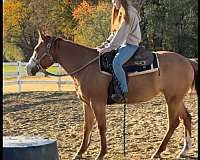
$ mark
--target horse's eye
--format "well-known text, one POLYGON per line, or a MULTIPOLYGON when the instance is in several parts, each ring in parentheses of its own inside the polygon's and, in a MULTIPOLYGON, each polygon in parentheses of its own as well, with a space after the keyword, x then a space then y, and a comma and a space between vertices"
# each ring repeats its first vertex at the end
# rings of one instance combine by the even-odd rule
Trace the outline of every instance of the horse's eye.
POLYGON ((33 50, 36 52, 38 52, 38 47, 33 50))

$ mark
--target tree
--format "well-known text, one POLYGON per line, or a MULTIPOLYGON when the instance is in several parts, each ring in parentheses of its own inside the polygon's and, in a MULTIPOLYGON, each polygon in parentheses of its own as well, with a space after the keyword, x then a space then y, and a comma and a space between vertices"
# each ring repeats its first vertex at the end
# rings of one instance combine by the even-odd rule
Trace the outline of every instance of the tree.
POLYGON ((4 2, 3 14, 4 20, 3 18, 4 23, 3 28, 3 56, 5 59, 6 60, 22 60, 24 55, 20 54, 20 50, 17 46, 16 43, 12 43, 16 37, 20 34, 21 30, 19 26, 21 20, 24 16, 23 7, 22 3, 18 0, 8 0, 4 2))
POLYGON ((183 0, 179 1, 169 0, 149 0, 151 1, 143 0, 132 0, 133 3, 138 9, 142 18, 141 25, 143 44, 148 48, 155 50, 167 50, 174 51, 186 56, 190 57, 197 56, 198 51, 197 50, 197 31, 198 33, 197 24, 197 11, 198 13, 197 6, 198 6, 197 1, 191 0, 183 0))
POLYGON ((65 1, 43 0, 34 1, 28 0, 6 0, 4 6, 4 41, 14 44, 21 49, 25 57, 25 61, 29 59, 33 52, 34 48, 37 43, 38 35, 38 29, 42 29, 54 36, 61 36, 66 37, 73 40, 73 29, 76 24, 72 17, 73 5, 65 1))
MULTIPOLYGON (((5 44, 14 45, 18 48, 20 48, 24 55, 24 60, 28 60, 32 54, 38 38, 38 29, 40 28, 54 36, 60 36, 84 45, 91 47, 95 47, 107 39, 110 33, 110 28, 111 10, 112 4, 110 0, 90 0, 86 1, 80 0, 60 0, 56 1, 52 0, 39 0, 35 1, 31 0, 4 0, 3 15, 3 39, 5 44)), ((197 34, 198 30, 197 26, 198 8, 198 2, 194 0, 183 0, 179 1, 169 0, 132 0, 133 5, 137 8, 140 13, 142 20, 140 24, 142 32, 142 44, 153 50, 169 50, 178 52, 189 57, 197 56, 197 34)))
POLYGON ((15 45, 7 43, 7 45, 6 43, 3 49, 3 62, 10 61, 22 61, 23 59, 23 57, 21 49, 17 48, 15 45))
POLYGON ((95 47, 100 44, 107 39, 110 33, 110 27, 111 9, 112 5, 110 3, 104 2, 99 3, 97 6, 89 4, 88 2, 84 1, 81 3, 74 9, 73 14, 74 19, 77 21, 77 25, 74 32, 75 34, 75 42, 77 42, 90 47, 95 47))

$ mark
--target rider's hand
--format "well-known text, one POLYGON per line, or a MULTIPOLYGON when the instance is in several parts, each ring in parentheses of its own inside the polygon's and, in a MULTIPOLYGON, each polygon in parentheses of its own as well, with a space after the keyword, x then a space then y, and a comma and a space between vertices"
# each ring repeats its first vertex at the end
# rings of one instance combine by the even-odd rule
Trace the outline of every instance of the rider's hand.
POLYGON ((105 42, 100 45, 95 48, 98 50, 104 48, 107 44, 107 42, 105 42))
POLYGON ((97 49, 98 51, 101 55, 107 52, 110 52, 112 50, 110 48, 104 47, 106 48, 101 48, 97 49))

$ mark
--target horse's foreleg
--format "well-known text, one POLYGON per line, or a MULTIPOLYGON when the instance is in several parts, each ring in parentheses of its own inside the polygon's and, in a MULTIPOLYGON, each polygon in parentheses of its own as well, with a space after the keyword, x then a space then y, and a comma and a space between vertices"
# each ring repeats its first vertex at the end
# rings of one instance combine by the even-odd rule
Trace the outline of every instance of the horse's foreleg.
POLYGON ((81 145, 79 150, 74 158, 74 159, 78 159, 82 157, 82 154, 86 151, 89 146, 90 142, 91 131, 93 127, 95 120, 95 116, 93 110, 91 106, 84 103, 83 102, 84 112, 84 133, 81 145))
POLYGON ((105 104, 101 104, 96 102, 92 104, 92 108, 93 107, 96 118, 96 119, 98 126, 99 132, 101 139, 101 149, 99 154, 96 159, 97 160, 103 160, 105 155, 107 152, 106 136, 106 120, 105 111, 106 107, 105 104))
POLYGON ((183 121, 185 128, 185 135, 184 146, 179 155, 178 154, 178 158, 181 157, 185 157, 187 153, 191 148, 192 147, 191 138, 191 117, 189 113, 185 107, 183 103, 182 106, 183 104, 183 109, 181 111, 181 117, 183 120, 183 121))
POLYGON ((178 103, 175 103, 175 101, 170 101, 172 102, 168 102, 168 115, 169 125, 168 130, 160 146, 159 147, 159 148, 154 154, 151 158, 152 159, 156 158, 160 158, 160 154, 166 149, 167 144, 169 141, 171 137, 174 132, 174 131, 178 126, 180 122, 178 112, 178 107, 179 107, 178 103))

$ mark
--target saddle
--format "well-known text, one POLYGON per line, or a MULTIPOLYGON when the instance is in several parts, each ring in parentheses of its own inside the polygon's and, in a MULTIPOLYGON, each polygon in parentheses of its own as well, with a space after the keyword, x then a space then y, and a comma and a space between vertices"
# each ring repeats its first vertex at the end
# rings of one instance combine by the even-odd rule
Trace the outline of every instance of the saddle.
MULTIPOLYGON (((157 70, 159 66, 158 64, 158 60, 156 54, 157 53, 151 53, 153 52, 146 50, 143 46, 139 46, 136 52, 123 66, 126 76, 127 82, 128 80, 128 75, 132 74, 135 75, 147 73, 152 72, 157 70)), ((119 50, 113 50, 113 51, 106 53, 100 56, 100 71, 103 73, 112 75, 112 80, 109 85, 108 90, 108 95, 107 104, 111 104, 116 103, 111 99, 111 95, 115 93, 121 94, 121 92, 119 88, 119 83, 114 73, 112 63, 114 58, 118 51, 119 50)))
MULTIPOLYGON (((127 68, 129 66, 134 66, 139 67, 144 66, 148 66, 153 63, 155 57, 151 51, 146 50, 143 46, 139 46, 135 53, 123 66, 123 68, 127 68)), ((104 69, 110 72, 112 72, 112 62, 115 56, 118 51, 119 50, 113 50, 113 51, 106 53, 102 55, 101 55, 100 59, 101 65, 104 69)))
POLYGON ((141 46, 139 46, 139 47, 136 51, 135 55, 125 64, 128 65, 134 65, 138 66, 136 65, 140 66, 147 65, 145 66, 152 64, 154 59, 154 57, 151 51, 145 49, 145 47, 141 46))

